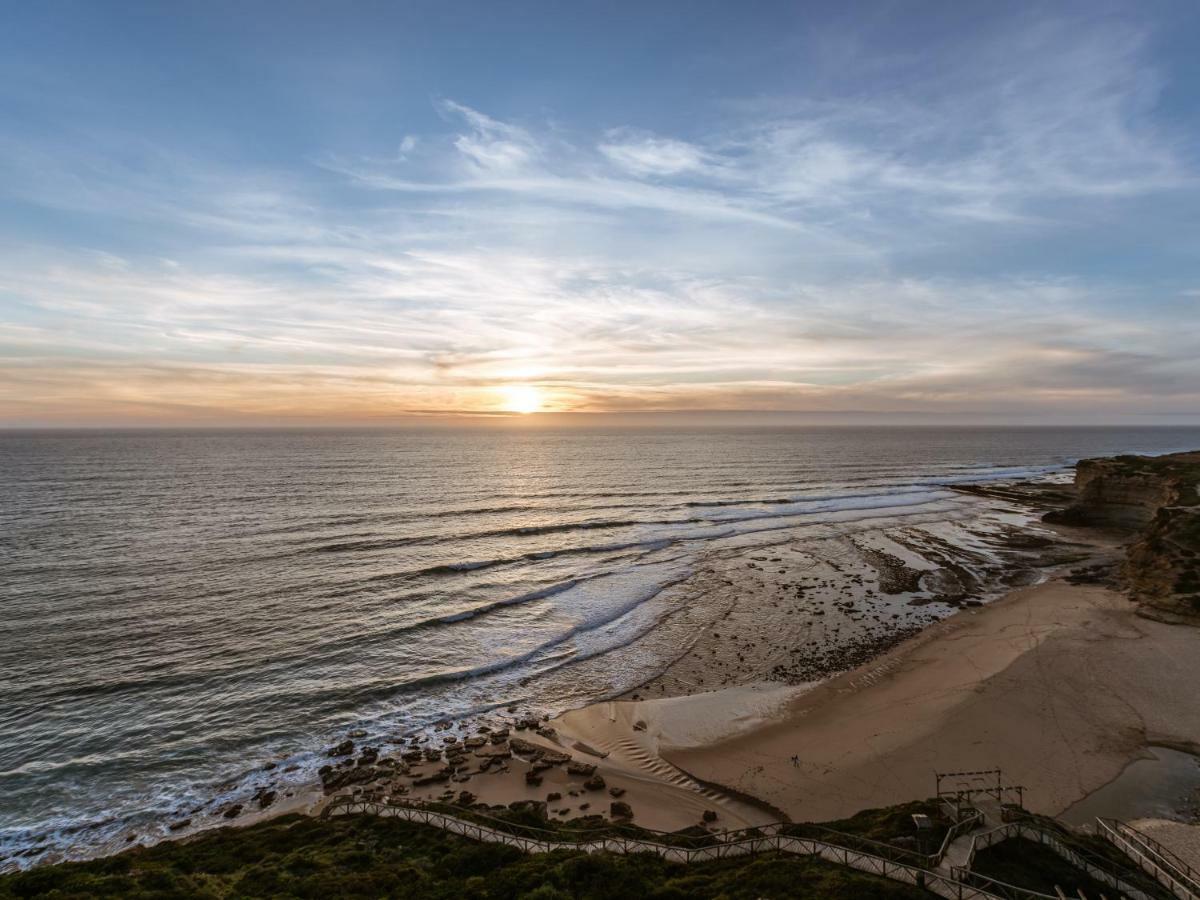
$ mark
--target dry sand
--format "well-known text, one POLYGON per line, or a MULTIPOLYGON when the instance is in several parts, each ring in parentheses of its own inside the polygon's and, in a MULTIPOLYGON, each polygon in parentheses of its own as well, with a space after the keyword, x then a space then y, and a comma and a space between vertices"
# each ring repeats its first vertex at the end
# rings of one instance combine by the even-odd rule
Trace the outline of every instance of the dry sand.
MULTIPOLYGON (((446 800, 468 790, 475 802, 546 801, 549 816, 561 820, 608 811, 615 794, 633 808, 636 824, 669 831, 697 824, 707 810, 719 814, 712 828, 734 828, 777 820, 828 821, 873 808, 929 797, 935 792, 935 773, 1002 768, 1006 784, 1023 785, 1026 808, 1055 816, 1112 780, 1151 743, 1200 752, 1200 629, 1142 619, 1124 595, 1100 585, 1072 585, 1060 579, 1017 589, 982 607, 966 607, 857 668, 817 684, 787 685, 767 680, 781 667, 794 677, 791 648, 832 643, 843 628, 870 650, 872 631, 895 629, 908 595, 892 598, 855 545, 841 555, 832 552, 845 537, 833 536, 820 560, 784 542, 713 564, 710 596, 730 595, 723 612, 692 628, 677 661, 627 699, 599 703, 561 715, 537 733, 527 728, 518 736, 595 765, 606 785, 590 791, 561 765, 545 769, 540 785, 525 783, 531 762, 520 754, 480 770, 484 747, 447 783, 416 786, 412 780, 440 769, 442 762, 413 764, 410 773, 371 789, 385 795, 446 800), (820 635, 798 611, 825 609, 820 635)), ((1064 543, 1044 552, 1042 566, 1061 569, 1070 562, 1112 563, 1119 551, 1111 536, 1060 529, 1064 543)), ((900 560, 907 548, 880 536, 857 536, 900 560)), ((1180 847, 1195 841, 1196 830, 1164 829, 1180 847)))
POLYGON ((1129 823, 1134 827, 1158 842, 1194 868, 1200 865, 1200 826, 1185 824, 1169 820, 1155 819, 1141 819, 1129 823))
MULTIPOLYGON (((555 723, 565 744, 574 739, 610 751, 609 766, 644 778, 684 770, 695 778, 762 801, 798 820, 830 820, 870 808, 932 795, 935 772, 1003 768, 1007 783, 1024 785, 1027 808, 1054 815, 1113 778, 1151 742, 1200 751, 1200 705, 1195 696, 1200 677, 1200 630, 1140 619, 1127 599, 1108 588, 1052 582, 1016 591, 986 607, 961 612, 866 665, 812 689, 743 687, 671 699, 605 703, 568 713, 555 723)), ((662 788, 675 797, 688 789, 662 778, 662 788)))
MULTIPOLYGON (((1058 580, 1014 592, 984 607, 965 609, 859 668, 817 685, 748 684, 674 698, 601 702, 560 716, 538 733, 529 728, 512 735, 594 765, 604 787, 585 789, 587 778, 556 764, 541 772, 541 784, 525 783, 531 764, 525 751, 509 756, 519 742, 473 748, 468 765, 447 782, 416 787, 412 779, 442 769, 442 760, 411 764, 407 775, 372 784, 364 793, 376 798, 456 799, 462 790, 487 805, 544 800, 549 817, 563 821, 587 814, 607 815, 615 798, 632 806, 637 825, 670 831, 700 824, 706 812, 717 812, 712 831, 779 820, 828 821, 878 807, 931 796, 935 772, 1002 768, 1008 783, 1024 785, 1027 808, 1055 815, 1113 779, 1151 743, 1200 752, 1200 629, 1142 619, 1124 596, 1101 586, 1074 586, 1058 580)), ((1136 822, 1194 864, 1200 864, 1200 828, 1169 822, 1136 822)), ((306 794, 284 798, 268 810, 238 817, 239 826, 291 810, 318 813, 333 798, 306 794)))

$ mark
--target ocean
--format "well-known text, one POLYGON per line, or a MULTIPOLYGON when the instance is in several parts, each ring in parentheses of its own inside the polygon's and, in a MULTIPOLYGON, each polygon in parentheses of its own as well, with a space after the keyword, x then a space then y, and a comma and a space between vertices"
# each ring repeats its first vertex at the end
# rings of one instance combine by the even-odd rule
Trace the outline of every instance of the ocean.
POLYGON ((343 430, 0 433, 0 866, 25 865, 61 852, 79 857, 165 834, 166 824, 263 785, 309 785, 326 747, 350 733, 385 742, 441 722, 512 709, 551 713, 635 687, 662 670, 679 641, 656 639, 660 622, 690 600, 683 586, 716 554, 873 525, 970 517, 980 502, 950 489, 958 483, 1054 476, 1080 458, 1128 452, 1157 453, 1200 447, 1200 429, 1184 428, 519 430, 343 430))

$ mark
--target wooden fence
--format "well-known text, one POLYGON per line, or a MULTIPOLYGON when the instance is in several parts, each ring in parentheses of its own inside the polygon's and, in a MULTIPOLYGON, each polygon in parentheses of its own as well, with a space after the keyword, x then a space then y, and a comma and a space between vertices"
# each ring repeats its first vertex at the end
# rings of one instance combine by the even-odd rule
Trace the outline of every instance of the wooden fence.
POLYGON ((619 835, 567 841, 537 837, 487 825, 409 803, 382 803, 343 796, 325 808, 323 815, 369 814, 398 818, 439 828, 477 841, 505 844, 526 853, 540 853, 564 850, 626 854, 652 853, 672 862, 692 863, 767 852, 775 852, 814 857, 870 874, 926 889, 942 897, 958 900, 996 900, 1002 896, 921 866, 897 860, 905 852, 894 848, 882 855, 861 850, 862 841, 854 841, 858 846, 849 846, 822 839, 790 835, 781 831, 787 826, 780 824, 713 834, 710 843, 693 846, 619 835))
POLYGON ((1092 878, 1109 886, 1132 900, 1159 900, 1153 895, 1145 891, 1086 856, 1047 828, 1024 822, 1006 824, 974 836, 965 865, 955 869, 956 876, 965 881, 990 889, 1004 897, 1027 898, 1045 898, 1056 900, 1056 895, 1048 895, 1017 888, 1020 893, 1011 893, 1011 886, 1001 885, 977 873, 972 870, 976 853, 993 845, 1009 839, 1018 837, 1041 844, 1092 878))
MULTIPOLYGON (((345 795, 329 803, 322 816, 365 814, 398 818, 445 830, 477 841, 509 845, 525 853, 543 853, 563 850, 625 854, 652 853, 669 861, 687 864, 767 852, 776 852, 813 857, 926 890, 952 900, 1059 900, 1059 897, 1000 882, 971 870, 976 852, 1016 836, 1042 844, 1096 880, 1106 884, 1132 900, 1156 900, 1153 896, 1084 855, 1045 827, 1031 822, 1010 822, 973 837, 965 863, 935 872, 953 841, 981 824, 983 816, 976 809, 949 828, 937 852, 926 855, 818 826, 796 826, 782 823, 694 836, 638 829, 636 834, 623 835, 609 827, 603 835, 566 838, 561 832, 476 815, 477 822, 417 802, 395 799, 385 803, 345 795), (820 836, 793 833, 799 828, 808 829, 820 836)), ((1097 830, 1180 900, 1200 900, 1196 872, 1152 839, 1116 820, 1097 820, 1097 830)))
POLYGON ((1132 859, 1151 877, 1181 900, 1198 900, 1200 896, 1200 877, 1196 871, 1167 848, 1148 836, 1119 820, 1099 818, 1097 822, 1097 834, 1107 840, 1132 859))

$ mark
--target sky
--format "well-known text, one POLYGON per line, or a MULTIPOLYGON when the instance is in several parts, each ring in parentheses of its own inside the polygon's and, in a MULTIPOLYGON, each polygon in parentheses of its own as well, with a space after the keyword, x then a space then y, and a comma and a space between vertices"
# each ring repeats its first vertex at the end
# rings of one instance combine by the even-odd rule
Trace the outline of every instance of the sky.
POLYGON ((335 424, 530 420, 561 412, 572 422, 736 415, 736 421, 1200 423, 1200 21, 1193 3, 642 2, 73 2, 4 3, 0 43, 0 427, 335 424))

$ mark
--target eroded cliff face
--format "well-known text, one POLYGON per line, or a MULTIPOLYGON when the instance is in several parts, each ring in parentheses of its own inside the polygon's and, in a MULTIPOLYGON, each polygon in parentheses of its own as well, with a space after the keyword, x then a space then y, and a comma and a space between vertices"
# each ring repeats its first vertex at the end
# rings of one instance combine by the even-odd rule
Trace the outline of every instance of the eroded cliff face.
POLYGON ((1160 509, 1178 504, 1187 491, 1187 485, 1179 479, 1168 475, 1156 468, 1146 468, 1132 460, 1144 459, 1139 457, 1121 457, 1113 459, 1093 459, 1081 461, 1076 470, 1077 508, 1088 522, 1127 528, 1142 528, 1150 523, 1160 509))
POLYGON ((1098 525, 1128 529, 1135 533, 1120 572, 1122 583, 1148 616, 1200 624, 1200 451, 1157 457, 1128 456, 1080 461, 1076 470, 1077 500, 1063 512, 1047 514, 1046 520, 1081 525, 1098 525))

